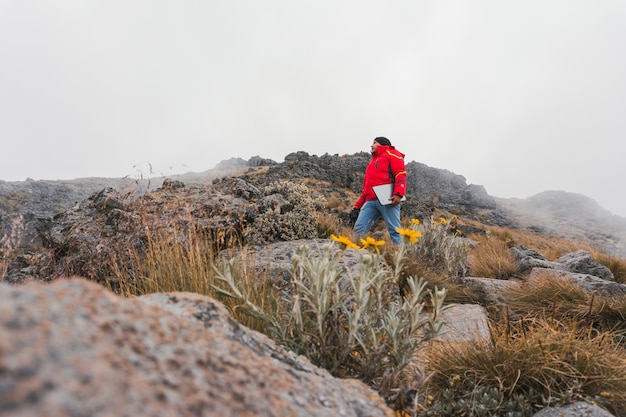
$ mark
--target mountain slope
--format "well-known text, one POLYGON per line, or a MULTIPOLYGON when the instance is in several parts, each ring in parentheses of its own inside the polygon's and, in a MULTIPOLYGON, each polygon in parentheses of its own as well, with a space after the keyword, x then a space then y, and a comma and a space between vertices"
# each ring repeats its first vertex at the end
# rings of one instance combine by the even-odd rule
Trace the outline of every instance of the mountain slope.
POLYGON ((599 205, 595 200, 580 194, 552 190, 543 192, 525 199, 512 199, 496 198, 497 203, 508 212, 510 217, 515 219, 517 227, 534 230, 543 233, 549 233, 571 238, 589 239, 599 244, 606 250, 620 256, 626 256, 626 219, 620 216, 614 215, 599 205))

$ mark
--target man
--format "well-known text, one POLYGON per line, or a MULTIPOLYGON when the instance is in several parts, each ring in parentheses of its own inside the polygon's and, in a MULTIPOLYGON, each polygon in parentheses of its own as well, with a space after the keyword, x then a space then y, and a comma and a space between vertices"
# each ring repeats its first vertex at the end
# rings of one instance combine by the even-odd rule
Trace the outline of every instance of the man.
POLYGON ((376 221, 382 217, 384 219, 393 244, 400 244, 402 239, 396 229, 400 227, 400 203, 405 194, 407 177, 404 159, 405 155, 394 148, 391 144, 390 140, 384 137, 376 137, 371 147, 372 160, 366 168, 362 193, 350 213, 350 218, 353 223, 357 237, 364 236, 376 221), (392 184, 393 189, 388 204, 382 205, 372 187, 384 184, 392 184))

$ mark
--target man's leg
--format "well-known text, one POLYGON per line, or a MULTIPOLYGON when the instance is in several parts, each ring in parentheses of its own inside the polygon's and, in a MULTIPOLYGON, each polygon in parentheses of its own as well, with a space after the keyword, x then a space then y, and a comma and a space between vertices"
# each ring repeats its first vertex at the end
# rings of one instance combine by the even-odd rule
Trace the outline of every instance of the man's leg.
POLYGON ((402 238, 400 234, 396 231, 396 228, 400 228, 401 224, 400 219, 400 204, 394 205, 386 205, 381 207, 381 212, 383 219, 384 219, 393 244, 397 245, 402 242, 402 238))
POLYGON ((361 208, 357 219, 355 223, 354 227, 357 237, 361 237, 367 234, 370 229, 376 220, 378 220, 381 216, 379 209, 381 206, 378 200, 371 200, 366 202, 361 208))

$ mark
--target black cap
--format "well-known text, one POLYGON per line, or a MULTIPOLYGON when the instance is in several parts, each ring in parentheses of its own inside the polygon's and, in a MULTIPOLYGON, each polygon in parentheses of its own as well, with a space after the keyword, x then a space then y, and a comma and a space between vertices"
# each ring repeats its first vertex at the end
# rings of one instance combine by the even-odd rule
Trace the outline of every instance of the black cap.
POLYGON ((391 144, 390 140, 385 137, 377 137, 373 140, 384 146, 391 146, 391 144))

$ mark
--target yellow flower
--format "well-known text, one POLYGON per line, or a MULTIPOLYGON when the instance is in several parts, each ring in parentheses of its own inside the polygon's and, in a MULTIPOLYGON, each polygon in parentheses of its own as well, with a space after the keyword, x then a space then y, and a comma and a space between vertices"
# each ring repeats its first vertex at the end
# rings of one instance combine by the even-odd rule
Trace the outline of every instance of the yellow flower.
POLYGON ((415 218, 412 218, 411 221, 413 224, 418 225, 420 224, 420 220, 415 218))
POLYGON ((380 240, 378 241, 371 237, 367 237, 366 239, 360 239, 360 242, 362 246, 362 248, 367 249, 372 248, 378 253, 380 253, 379 248, 379 246, 383 246, 386 242, 384 240, 380 240))
POLYGON ((360 247, 351 241, 348 237, 344 236, 340 236, 338 237, 333 234, 331 234, 330 238, 339 243, 339 244, 342 250, 349 248, 359 249, 360 247))
POLYGON ((443 224, 447 224, 447 220, 446 218, 442 216, 442 217, 439 218, 439 221, 443 224))
POLYGON ((396 231, 402 236, 404 243, 417 243, 419 239, 422 235, 421 232, 410 229, 400 228, 396 228, 396 231))
POLYGON ((433 225, 436 227, 440 225, 441 224, 437 221, 433 221, 433 225))

